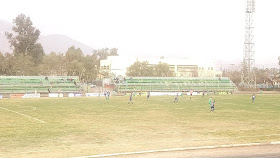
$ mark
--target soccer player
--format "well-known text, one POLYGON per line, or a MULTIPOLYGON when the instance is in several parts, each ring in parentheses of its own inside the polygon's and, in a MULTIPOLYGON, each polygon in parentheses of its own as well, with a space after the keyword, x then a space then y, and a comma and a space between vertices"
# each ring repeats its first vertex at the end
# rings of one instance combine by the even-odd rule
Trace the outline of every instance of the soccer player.
POLYGON ((203 89, 202 96, 203 98, 205 94, 205 91, 203 89))
POLYGON ((262 87, 260 90, 260 97, 262 97, 262 87))
POLYGON ((113 94, 114 97, 116 93, 116 92, 114 89, 113 94))
POLYGON ((107 100, 109 100, 110 96, 110 91, 108 91, 107 94, 107 100))
POLYGON ((149 100, 150 96, 150 92, 148 92, 147 95, 147 100, 149 100))
POLYGON ((212 96, 211 98, 210 96, 209 100, 208 104, 209 102, 209 107, 211 107, 212 101, 212 96))
POLYGON ((128 103, 128 104, 132 103, 133 105, 132 98, 132 94, 133 96, 132 91, 130 95, 130 99, 128 103))
POLYGON ((194 91, 190 90, 190 99, 191 99, 193 92, 194 91))
POLYGON ((215 105, 215 99, 212 103, 211 107, 211 111, 209 112, 214 112, 215 107, 214 109, 215 105))
POLYGON ((174 103, 178 103, 178 92, 174 100, 174 103))
POLYGON ((107 91, 105 89, 104 94, 106 101, 107 99, 107 91))
POLYGON ((256 96, 255 95, 254 93, 252 96, 252 104, 253 104, 256 96))

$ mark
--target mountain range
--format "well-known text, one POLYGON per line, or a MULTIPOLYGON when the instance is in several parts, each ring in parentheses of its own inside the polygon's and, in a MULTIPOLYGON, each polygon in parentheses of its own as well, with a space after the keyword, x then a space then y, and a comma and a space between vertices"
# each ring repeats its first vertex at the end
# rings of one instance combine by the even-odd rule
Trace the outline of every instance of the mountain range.
MULTIPOLYGON (((51 34, 53 35, 42 36, 42 34, 39 38, 38 42, 41 43, 46 54, 48 54, 52 52, 61 53, 65 53, 68 49, 69 47, 74 46, 81 49, 85 55, 90 54, 92 53, 93 49, 93 48, 75 40, 63 35, 57 34, 51 34)), ((1 20, 0 21, 0 52, 4 53, 9 52, 9 53, 13 51, 12 50, 10 47, 10 45, 5 35, 5 32, 12 32, 12 30, 13 24, 9 22, 1 20)))

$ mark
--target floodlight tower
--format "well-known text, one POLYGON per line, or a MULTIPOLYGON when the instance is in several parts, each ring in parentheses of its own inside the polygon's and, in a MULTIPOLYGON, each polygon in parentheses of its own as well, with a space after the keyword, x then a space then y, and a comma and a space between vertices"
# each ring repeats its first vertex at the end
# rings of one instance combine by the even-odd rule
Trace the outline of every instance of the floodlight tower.
POLYGON ((255 0, 245 0, 247 1, 246 10, 245 33, 244 52, 243 59, 242 78, 242 83, 249 86, 254 85, 255 88, 256 86, 256 78, 254 70, 255 64, 255 46, 253 32, 254 29, 253 24, 253 17, 255 10, 255 0))

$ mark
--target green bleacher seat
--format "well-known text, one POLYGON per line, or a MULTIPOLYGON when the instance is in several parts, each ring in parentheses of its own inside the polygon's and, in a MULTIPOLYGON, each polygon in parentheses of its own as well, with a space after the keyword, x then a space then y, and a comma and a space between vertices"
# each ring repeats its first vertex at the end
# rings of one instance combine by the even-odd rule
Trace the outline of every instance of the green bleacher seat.
POLYGON ((60 91, 61 92, 79 92, 80 88, 79 89, 79 84, 80 84, 78 76, 48 76, 46 80, 46 76, 0 76, 0 93, 34 93, 35 91, 38 93, 48 93, 48 89, 52 92, 56 92, 60 91), (76 84, 75 86, 74 82, 75 80, 76 84))
POLYGON ((180 91, 180 92, 193 90, 191 91, 203 91, 228 92, 228 91, 232 92, 238 89, 237 88, 236 86, 230 79, 226 77, 214 78, 208 78, 196 77, 192 78, 174 77, 127 77, 126 81, 117 84, 117 90, 121 92, 142 91, 180 91))

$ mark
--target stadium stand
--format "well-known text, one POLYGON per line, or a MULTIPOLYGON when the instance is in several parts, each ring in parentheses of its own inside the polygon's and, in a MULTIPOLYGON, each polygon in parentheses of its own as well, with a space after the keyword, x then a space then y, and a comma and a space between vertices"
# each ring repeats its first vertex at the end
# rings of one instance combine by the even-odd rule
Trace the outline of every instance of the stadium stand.
POLYGON ((4 94, 13 93, 33 93, 35 92, 39 93, 60 92, 79 92, 80 88, 79 87, 79 80, 78 76, 0 76, 0 93, 4 94))
POLYGON ((214 78, 203 78, 199 77, 189 78, 185 78, 179 77, 181 78, 173 77, 127 77, 127 79, 117 84, 117 91, 122 92, 141 91, 146 92, 144 91, 157 92, 155 91, 162 92, 184 92, 192 90, 192 91, 196 91, 221 92, 232 92, 238 89, 237 88, 236 86, 230 79, 226 77, 214 78))

